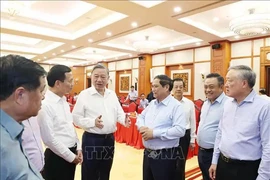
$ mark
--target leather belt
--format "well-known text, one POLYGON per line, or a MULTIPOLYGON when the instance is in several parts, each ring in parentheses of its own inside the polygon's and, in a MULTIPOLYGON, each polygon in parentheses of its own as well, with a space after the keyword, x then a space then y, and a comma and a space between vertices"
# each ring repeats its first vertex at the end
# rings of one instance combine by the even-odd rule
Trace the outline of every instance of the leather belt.
POLYGON ((206 148, 199 147, 200 150, 207 152, 213 152, 215 150, 213 148, 209 149, 204 149, 206 148))
POLYGON ((254 163, 258 161, 260 161, 260 159, 256 160, 242 160, 232 159, 228 157, 227 157, 221 153, 220 154, 221 158, 224 162, 229 163, 254 163))
POLYGON ((100 134, 90 133, 85 131, 86 134, 91 137, 102 138, 106 139, 109 138, 113 136, 113 133, 107 134, 100 134))

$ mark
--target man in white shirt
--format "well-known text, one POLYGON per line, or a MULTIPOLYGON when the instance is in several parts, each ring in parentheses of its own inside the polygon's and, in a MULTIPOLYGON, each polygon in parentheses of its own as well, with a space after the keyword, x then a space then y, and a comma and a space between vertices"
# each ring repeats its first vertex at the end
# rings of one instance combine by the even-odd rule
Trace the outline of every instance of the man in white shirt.
POLYGON ((129 100, 135 102, 137 100, 138 96, 138 92, 136 91, 134 86, 131 86, 131 90, 128 95, 126 99, 126 102, 129 98, 129 100))
POLYGON ((147 107, 149 103, 147 99, 146 100, 145 95, 143 92, 141 95, 140 105, 139 103, 139 108, 146 108, 147 107))
POLYGON ((24 126, 24 130, 22 134, 22 145, 24 149, 28 156, 30 162, 41 172, 42 172, 44 164, 44 157, 42 143, 40 132, 40 129, 36 117, 32 117, 22 122, 23 126, 24 126))
POLYGON ((179 145, 183 153, 183 155, 180 161, 178 162, 180 163, 178 167, 177 168, 177 173, 175 177, 176 180, 185 180, 185 166, 188 153, 189 147, 193 150, 195 146, 195 142, 196 134, 195 136, 196 129, 195 112, 195 108, 194 103, 190 100, 184 97, 183 95, 185 84, 183 80, 184 79, 178 78, 173 80, 173 93, 175 98, 183 105, 185 113, 186 121, 186 129, 185 136, 181 137, 180 140, 179 145))
POLYGON ((111 167, 112 167, 114 152, 114 145, 115 143, 113 134, 117 129, 116 125, 117 121, 128 127, 130 126, 130 120, 121 107, 115 92, 112 91, 106 88, 109 78, 109 70, 105 66, 98 64, 92 69, 91 80, 93 86, 81 92, 78 98, 72 113, 73 113, 74 121, 75 125, 85 130, 82 139, 82 146, 84 159, 82 165, 82 180, 109 180, 111 167))
POLYGON ((266 90, 264 89, 260 89, 259 92, 260 96, 265 99, 270 101, 270 97, 266 95, 266 90))
POLYGON ((49 89, 45 95, 45 99, 42 104, 42 108, 39 113, 37 118, 40 126, 41 136, 45 145, 48 147, 45 151, 45 164, 43 173, 45 180, 54 180, 58 179, 69 180, 74 180, 75 170, 77 164, 82 162, 82 154, 80 144, 76 132, 74 128, 72 115, 68 104, 64 95, 70 92, 74 84, 72 75, 71 70, 69 67, 62 65, 56 65, 50 69, 47 78, 49 89))

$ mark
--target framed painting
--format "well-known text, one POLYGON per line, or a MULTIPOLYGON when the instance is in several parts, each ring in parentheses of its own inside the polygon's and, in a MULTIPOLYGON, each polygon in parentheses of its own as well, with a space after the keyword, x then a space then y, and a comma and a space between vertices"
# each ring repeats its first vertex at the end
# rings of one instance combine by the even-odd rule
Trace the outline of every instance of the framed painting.
POLYGON ((186 95, 191 95, 191 69, 185 69, 183 70, 172 70, 171 73, 171 79, 179 78, 183 79, 184 83, 185 83, 184 92, 183 94, 186 95))
POLYGON ((131 83, 131 74, 120 74, 119 77, 119 92, 122 93, 128 93, 130 89, 131 83))

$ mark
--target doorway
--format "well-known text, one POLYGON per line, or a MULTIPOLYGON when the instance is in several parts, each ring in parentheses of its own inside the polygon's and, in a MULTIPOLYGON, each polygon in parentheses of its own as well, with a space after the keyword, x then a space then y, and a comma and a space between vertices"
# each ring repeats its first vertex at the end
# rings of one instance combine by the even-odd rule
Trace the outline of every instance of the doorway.
POLYGON ((87 88, 91 87, 92 83, 91 82, 91 78, 87 78, 87 88))

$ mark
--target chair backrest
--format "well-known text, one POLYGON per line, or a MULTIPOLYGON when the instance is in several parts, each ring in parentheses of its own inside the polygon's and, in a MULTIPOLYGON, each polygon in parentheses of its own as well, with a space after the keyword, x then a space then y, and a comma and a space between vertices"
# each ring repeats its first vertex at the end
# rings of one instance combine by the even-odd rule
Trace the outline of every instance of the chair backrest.
POLYGON ((135 112, 137 108, 137 107, 136 103, 133 102, 129 104, 129 110, 127 111, 131 112, 135 112))
POLYGON ((201 109, 203 105, 204 101, 200 99, 196 100, 194 102, 195 108, 196 120, 197 124, 200 120, 201 109))
POLYGON ((140 100, 142 99, 138 98, 137 97, 136 104, 139 105, 140 105, 140 100))

